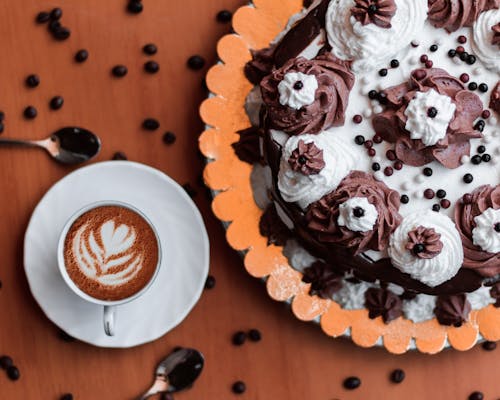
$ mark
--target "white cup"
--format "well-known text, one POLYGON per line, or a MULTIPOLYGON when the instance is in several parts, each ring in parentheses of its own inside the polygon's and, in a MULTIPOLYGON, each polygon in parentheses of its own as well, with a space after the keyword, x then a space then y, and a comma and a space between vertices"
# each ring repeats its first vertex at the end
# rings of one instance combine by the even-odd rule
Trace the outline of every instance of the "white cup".
POLYGON ((82 299, 95 304, 103 306, 103 324, 105 333, 109 336, 115 336, 115 324, 117 311, 117 307, 123 304, 133 301, 141 296, 151 287, 157 276, 160 268, 162 255, 160 240, 156 229, 149 219, 138 209, 128 204, 117 201, 101 201, 87 205, 72 215, 66 223, 60 235, 57 249, 58 265, 61 274, 64 280, 71 290, 82 299), (83 214, 91 210, 103 206, 117 206, 126 208, 136 213, 144 219, 151 228, 155 235, 158 246, 158 262, 154 273, 150 280, 142 289, 131 296, 126 298, 114 301, 108 301, 97 299, 84 292, 73 282, 68 273, 65 264, 64 249, 66 236, 75 221, 83 214))

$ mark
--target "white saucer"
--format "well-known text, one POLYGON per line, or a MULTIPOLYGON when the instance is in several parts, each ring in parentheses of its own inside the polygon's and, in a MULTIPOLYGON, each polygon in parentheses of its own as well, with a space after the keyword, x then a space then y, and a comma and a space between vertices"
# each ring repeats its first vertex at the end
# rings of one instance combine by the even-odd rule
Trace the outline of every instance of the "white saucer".
POLYGON ((209 243, 205 227, 199 211, 184 190, 170 178, 161 172, 145 165, 124 161, 110 161, 91 165, 75 171, 54 185, 46 194, 35 209, 25 235, 24 252, 25 271, 32 294, 49 319, 73 337, 96 346, 122 348, 135 346, 155 340, 174 328, 186 317, 201 296, 209 267, 209 243), (72 292, 60 275, 57 265, 57 246, 59 235, 65 223, 72 214, 87 204, 103 200, 116 200, 128 203, 141 210, 152 222, 159 233, 163 255, 162 263, 157 279, 143 296, 118 308, 116 326, 116 336, 107 337, 103 330, 102 307, 85 301, 72 292))

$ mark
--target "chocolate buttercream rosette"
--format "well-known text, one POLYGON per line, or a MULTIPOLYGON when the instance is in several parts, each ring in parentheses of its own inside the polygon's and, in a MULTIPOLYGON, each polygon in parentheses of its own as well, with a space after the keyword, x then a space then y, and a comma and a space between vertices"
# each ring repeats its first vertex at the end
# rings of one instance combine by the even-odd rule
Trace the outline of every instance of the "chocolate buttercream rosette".
POLYGON ((350 249, 356 255, 368 250, 382 251, 387 248, 390 235, 397 227, 402 219, 399 213, 400 199, 398 192, 390 189, 384 183, 376 181, 371 175, 360 171, 353 171, 340 184, 337 189, 310 205, 305 216, 307 228, 320 243, 341 245, 350 249))
POLYGON ((377 134, 387 141, 395 144, 395 151, 397 156, 403 163, 413 166, 423 166, 435 160, 448 169, 460 167, 462 157, 470 155, 470 139, 481 138, 482 134, 474 129, 474 121, 481 115, 483 108, 482 100, 475 94, 467 90, 459 79, 452 76, 442 69, 434 68, 413 70, 409 81, 389 88, 383 91, 387 99, 386 110, 373 118, 373 126, 377 134))
POLYGON ((500 275, 500 185, 493 187, 489 185, 485 185, 476 189, 471 194, 467 194, 455 205, 455 222, 461 238, 464 252, 464 260, 463 267, 472 269, 481 275, 487 277, 492 277, 500 275))
POLYGON ((262 97, 267 111, 267 121, 270 128, 286 132, 291 135, 320 132, 334 126, 340 126, 344 124, 349 95, 354 83, 354 76, 347 63, 337 59, 328 52, 311 60, 301 57, 290 60, 281 68, 274 71, 261 82, 262 97))

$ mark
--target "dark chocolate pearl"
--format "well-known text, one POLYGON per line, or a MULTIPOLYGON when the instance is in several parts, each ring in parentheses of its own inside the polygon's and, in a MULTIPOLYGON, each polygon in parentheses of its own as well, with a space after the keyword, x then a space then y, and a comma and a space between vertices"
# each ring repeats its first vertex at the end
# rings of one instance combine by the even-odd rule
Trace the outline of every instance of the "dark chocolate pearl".
POLYGON ((298 81, 296 82, 295 82, 293 86, 294 90, 298 91, 301 90, 304 86, 303 82, 302 81, 298 81))
POLYGON ((461 35, 457 38, 458 43, 463 44, 465 44, 467 42, 467 38, 465 36, 461 35))
POLYGON ((373 147, 373 142, 372 140, 368 140, 364 142, 364 147, 368 149, 369 149, 373 147))
POLYGON ((495 222, 494 229, 496 232, 500 232, 500 222, 497 222, 496 224, 495 222))
POLYGON ((377 98, 379 102, 379 103, 384 105, 387 104, 388 100, 387 99, 387 94, 383 92, 379 92, 381 93, 378 93, 377 98))
POLYGON ((121 152, 115 152, 112 158, 112 160, 118 161, 121 160, 127 160, 127 157, 125 153, 121 152))
POLYGON ((397 157, 394 151, 392 150, 388 150, 386 153, 386 157, 391 161, 395 161, 397 157))
POLYGON ((484 396, 482 392, 476 391, 469 395, 468 400, 483 400, 484 398, 484 396))
POLYGON ((395 162, 393 166, 395 170, 401 170, 403 167, 403 163, 399 160, 395 162))
POLYGON ((148 118, 144 120, 142 125, 144 129, 152 131, 157 130, 160 126, 159 122, 156 119, 152 118, 148 118))
POLYGON ((353 210, 353 215, 357 218, 362 218, 365 214, 365 210, 363 208, 359 207, 355 207, 353 210))
POLYGON ((216 284, 216 280, 214 276, 210 275, 208 275, 206 280, 204 288, 208 290, 212 289, 214 288, 216 284))
POLYGON ((481 162, 481 156, 479 155, 474 155, 471 159, 471 163, 475 165, 479 165, 481 162))
POLYGON ((376 150, 372 148, 369 148, 367 152, 370 157, 374 157, 376 154, 376 150))
POLYGON ((370 4, 370 6, 368 8, 368 14, 372 15, 376 13, 378 10, 378 8, 376 4, 370 4))
POLYGON ((431 68, 433 67, 433 61, 429 60, 425 62, 425 67, 430 69, 431 68))
POLYGON ((353 376, 345 379, 343 383, 344 388, 349 389, 347 390, 352 390, 356 389, 361 386, 361 382, 360 378, 353 376))
POLYGON ((468 184, 470 184, 473 180, 473 178, 472 174, 468 173, 463 176, 463 181, 468 184))
POLYGON ((61 8, 55 8, 51 10, 50 15, 50 19, 53 20, 59 20, 62 16, 63 13, 61 8))
POLYGON ((409 202, 409 197, 406 195, 402 195, 400 199, 401 203, 406 204, 410 203, 409 202))
POLYGON ((491 160, 491 156, 488 154, 483 154, 481 158, 483 162, 490 162, 491 160))
POLYGON ((132 0, 128 3, 127 8, 128 12, 134 14, 138 14, 142 12, 143 10, 143 5, 140 1, 136 0, 132 0))
POLYGON ((488 85, 484 83, 481 83, 478 87, 479 91, 485 93, 488 91, 488 85))
POLYGON ((254 342, 258 342, 262 340, 262 336, 261 332, 257 329, 252 329, 248 332, 248 336, 250 340, 254 342))
POLYGON ((198 55, 194 55, 190 57, 187 62, 188 67, 193 70, 198 70, 202 69, 205 65, 205 59, 202 57, 198 55))
POLYGON ((436 193, 437 197, 441 199, 446 197, 447 194, 445 190, 441 189, 439 189, 436 193))
POLYGON ((125 77, 123 76, 127 75, 128 71, 127 67, 123 65, 118 65, 114 67, 113 66, 112 73, 115 77, 125 77))
POLYGON ((428 56, 424 54, 425 55, 421 55, 420 60, 423 64, 424 63, 428 61, 428 56))
POLYGON ((41 12, 37 14, 36 21, 38 24, 42 24, 48 22, 50 19, 50 14, 47 12, 41 12))
POLYGON ((378 96, 378 92, 375 90, 370 90, 368 93, 368 97, 373 100, 377 98, 378 96))
POLYGON ((488 119, 491 115, 491 112, 488 110, 483 110, 482 115, 481 113, 481 117, 484 119, 488 119))
POLYGON ((221 23, 227 23, 231 22, 232 18, 232 13, 228 10, 222 10, 218 12, 216 16, 216 20, 221 23))
POLYGON ((37 112, 36 108, 32 106, 27 106, 29 107, 26 107, 23 113, 25 118, 28 119, 32 119, 36 118, 37 114, 37 112))
POLYGON ((155 44, 151 43, 147 44, 143 47, 143 52, 147 55, 155 55, 157 52, 157 47, 155 44))
POLYGON ((439 212, 441 208, 439 204, 435 204, 432 206, 432 210, 436 212, 439 212))
POLYGON ((431 118, 435 118, 437 116, 438 112, 438 110, 434 107, 430 107, 427 112, 428 117, 431 118))
POLYGON ((30 74, 26 79, 26 85, 31 88, 35 88, 36 87, 40 84, 40 80, 39 76, 35 74, 30 74))
POLYGON ((233 345, 238 346, 240 346, 244 344, 246 340, 246 334, 242 331, 238 331, 233 335, 232 340, 233 345))
POLYGON ((435 196, 435 192, 431 189, 426 189, 424 192, 424 197, 429 200, 434 198, 435 196))
POLYGON ((476 57, 474 55, 470 54, 467 57, 466 62, 468 65, 472 65, 476 63, 476 57))
POLYGON ((357 124, 360 124, 361 123, 363 119, 361 115, 358 114, 353 116, 353 122, 357 124))
POLYGON ((6 369, 14 364, 12 358, 6 355, 0 357, 0 368, 5 369, 6 369))
POLYGON ((357 135, 355 138, 355 143, 358 145, 363 145, 365 141, 365 140, 364 136, 360 135, 357 135))
POLYGON ((447 209, 451 206, 451 202, 450 201, 446 199, 442 199, 440 202, 441 207, 445 209, 447 209))
MULTIPOLYGON (((487 351, 491 351, 495 350, 497 346, 496 342, 488 341, 484 341, 482 345, 482 348, 487 351)), ((499 230, 496 232, 500 232, 500 223, 499 226, 499 230)))
POLYGON ((438 46, 435 44, 434 44, 430 46, 429 50, 432 52, 436 52, 438 50, 438 46))
POLYGON ((470 82, 468 85, 468 89, 471 91, 475 91, 478 87, 477 83, 473 82, 470 82))
POLYGON ((481 154, 485 152, 486 151, 486 147, 482 145, 481 145, 477 147, 477 152, 481 154))
POLYGON ((246 390, 246 384, 242 381, 237 381, 232 385, 232 389, 233 393, 237 394, 241 394, 245 392, 246 390))
POLYGON ((378 72, 381 77, 383 77, 387 76, 388 72, 388 70, 384 68, 382 69, 380 69, 379 72, 378 72))
POLYGON ((469 82, 470 78, 468 74, 464 73, 462 74, 461 74, 459 79, 464 83, 465 83, 469 82))
POLYGON ((398 60, 397 59, 393 59, 392 61, 391 59, 390 66, 393 68, 398 68, 400 64, 398 60))
POLYGON ((461 59, 459 60, 466 62, 469 56, 470 55, 466 52, 462 52, 464 53, 461 53, 459 58, 461 59))
POLYGON ((20 377, 20 372, 18 368, 16 366, 12 365, 6 368, 8 378, 13 381, 17 381, 20 377))
POLYGON ((381 168, 380 164, 375 162, 375 163, 372 164, 372 170, 375 171, 379 171, 381 168))
POLYGON ((67 394, 62 395, 60 399, 61 400, 73 400, 74 397, 73 396, 71 393, 67 393, 67 394))
POLYGON ((448 56, 451 58, 455 57, 456 55, 456 50, 452 49, 451 48, 448 52, 448 56))
POLYGON ((391 376, 390 377, 392 382, 397 383, 402 383, 405 378, 405 372, 401 369, 395 369, 391 374, 391 376))
POLYGON ((79 63, 83 63, 84 62, 88 59, 89 55, 88 51, 84 49, 80 49, 75 55, 75 61, 79 63))
POLYGON ((307 159, 304 155, 300 155, 298 159, 299 164, 301 165, 305 165, 307 163, 307 159))
POLYGON ((393 168, 389 166, 384 169, 384 174, 387 176, 392 176, 394 172, 393 168))
POLYGON ((175 143, 176 139, 176 135, 172 132, 166 132, 163 136, 163 142, 168 145, 175 143))
POLYGON ((459 46, 456 48, 456 52, 459 54, 462 54, 465 50, 463 46, 459 46))
POLYGON ((381 136, 377 134, 378 135, 374 135, 373 140, 373 142, 378 144, 382 142, 383 140, 381 136))
POLYGON ((144 70, 149 73, 152 74, 156 73, 159 71, 160 67, 158 63, 154 61, 149 61, 144 64, 144 70))
POLYGON ((55 29, 54 28, 53 34, 54 38, 61 41, 68 39, 70 37, 71 33, 70 29, 62 26, 55 29))
POLYGON ((63 97, 59 96, 54 96, 50 101, 50 108, 53 110, 58 110, 63 106, 64 102, 64 101, 63 97))
POLYGON ((433 175, 433 170, 431 168, 427 167, 425 169, 424 167, 423 174, 428 177, 429 177, 433 175))

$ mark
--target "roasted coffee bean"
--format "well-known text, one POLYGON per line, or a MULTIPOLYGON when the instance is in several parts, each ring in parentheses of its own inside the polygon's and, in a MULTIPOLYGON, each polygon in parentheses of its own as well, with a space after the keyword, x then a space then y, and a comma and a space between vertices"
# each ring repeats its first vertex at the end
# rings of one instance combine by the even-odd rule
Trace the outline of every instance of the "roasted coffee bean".
POLYGON ((73 342, 77 340, 61 329, 61 330, 58 331, 58 335, 59 339, 60 339, 65 342, 73 342))
POLYGON ((147 44, 143 47, 143 52, 148 55, 153 55, 157 53, 157 47, 155 44, 151 43, 147 44))
POLYGON ((116 160, 127 160, 127 157, 125 153, 121 152, 117 152, 113 154, 112 160, 118 161, 116 160))
POLYGON ((160 123, 157 120, 153 118, 148 118, 144 120, 142 126, 144 129, 152 131, 156 130, 160 127, 160 123))
POLYGON ((32 119, 36 118, 37 114, 37 112, 36 108, 32 106, 27 106, 29 107, 26 107, 23 113, 25 118, 28 119, 32 119))
POLYGON ((176 135, 172 132, 166 132, 163 136, 163 142, 168 145, 175 143, 176 139, 176 135))
POLYGON ((50 19, 50 14, 47 12, 41 12, 37 14, 36 21, 38 24, 42 24, 48 22, 50 19))
POLYGON ((246 335, 243 331, 238 331, 233 335, 232 340, 233 345, 238 346, 240 346, 244 344, 246 340, 247 336, 246 335))
POLYGON ((62 16, 63 13, 61 8, 54 8, 50 13, 50 19, 53 20, 59 20, 62 16))
POLYGON ((112 68, 112 74, 116 77, 124 77, 128 72, 128 70, 126 66, 122 65, 116 65, 116 66, 112 68))
POLYGON ((482 344, 482 348, 487 351, 492 351, 496 349, 497 347, 497 343, 495 342, 490 341, 486 341, 482 344))
POLYGON ((216 280, 214 276, 210 275, 208 275, 205 284, 205 289, 209 290, 214 288, 216 284, 216 280))
POLYGON ((127 7, 128 12, 134 14, 138 14, 142 12, 143 10, 143 5, 140 1, 136 0, 130 0, 127 7))
POLYGON ((160 68, 159 64, 157 62, 153 61, 149 61, 144 64, 144 70, 149 73, 152 74, 154 74, 158 72, 160 68))
POLYGON ((6 369, 14 364, 12 358, 6 355, 0 357, 0 368, 5 369, 6 369))
POLYGON ((71 33, 70 29, 66 27, 61 26, 61 27, 54 29, 53 34, 54 38, 61 41, 68 39, 70 37, 71 33))
POLYGON ((262 336, 261 332, 257 329, 252 329, 248 332, 248 336, 250 340, 254 342, 258 342, 262 340, 262 336))
POLYGON ((189 68, 194 70, 198 70, 202 69, 205 65, 205 59, 202 57, 198 55, 192 55, 188 60, 187 64, 189 68))
POLYGON ((344 388, 349 389, 347 390, 352 390, 357 389, 361 384, 361 380, 357 377, 353 376, 345 379, 343 383, 344 388))
POLYGON ((35 88, 36 87, 40 84, 40 80, 39 76, 35 74, 30 74, 26 79, 26 85, 31 88, 35 88))
POLYGON ((391 381, 395 383, 401 383, 405 378, 405 372, 401 369, 395 369, 391 374, 391 381))
POLYGON ((246 384, 242 381, 236 381, 232 386, 232 391, 236 394, 241 394, 245 392, 246 390, 246 384))
POLYGON ((64 101, 63 97, 59 96, 54 96, 50 101, 50 108, 53 110, 58 110, 63 106, 64 102, 64 101))
POLYGON ((231 22, 232 18, 232 14, 230 11, 226 10, 222 10, 218 12, 216 16, 216 20, 221 23, 227 23, 231 22))
POLYGON ((80 49, 75 55, 75 61, 79 63, 83 63, 84 62, 88 59, 89 55, 88 51, 84 49, 80 49))
POLYGON ((7 370, 7 375, 10 380, 15 381, 19 379, 20 377, 20 372, 18 368, 16 366, 12 365, 8 367, 7 366, 6 372, 7 370))
POLYGON ((67 393, 67 394, 62 395, 60 399, 61 400, 73 400, 74 398, 72 394, 71 393, 67 393))
POLYGON ((468 398, 470 400, 483 400, 484 398, 484 396, 482 392, 476 391, 472 393, 471 393, 468 398))

